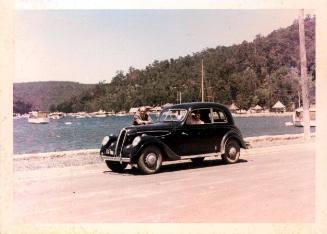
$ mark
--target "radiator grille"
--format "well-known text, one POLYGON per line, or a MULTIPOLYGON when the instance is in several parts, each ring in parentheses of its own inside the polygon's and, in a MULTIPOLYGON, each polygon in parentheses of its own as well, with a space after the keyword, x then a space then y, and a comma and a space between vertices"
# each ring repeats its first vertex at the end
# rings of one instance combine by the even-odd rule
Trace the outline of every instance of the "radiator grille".
POLYGON ((120 132, 120 133, 118 137, 116 146, 115 151, 115 155, 116 157, 120 157, 121 156, 121 152, 123 147, 126 136, 126 130, 124 129, 123 128, 120 132))

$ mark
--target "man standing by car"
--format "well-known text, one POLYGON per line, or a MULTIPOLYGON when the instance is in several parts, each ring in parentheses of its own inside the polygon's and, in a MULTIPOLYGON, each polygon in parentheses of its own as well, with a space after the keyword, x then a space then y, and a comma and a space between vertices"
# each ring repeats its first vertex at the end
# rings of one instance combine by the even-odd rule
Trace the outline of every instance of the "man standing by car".
POLYGON ((140 107, 138 111, 135 113, 133 121, 133 125, 142 125, 149 124, 153 123, 153 122, 150 116, 147 112, 145 107, 140 107))

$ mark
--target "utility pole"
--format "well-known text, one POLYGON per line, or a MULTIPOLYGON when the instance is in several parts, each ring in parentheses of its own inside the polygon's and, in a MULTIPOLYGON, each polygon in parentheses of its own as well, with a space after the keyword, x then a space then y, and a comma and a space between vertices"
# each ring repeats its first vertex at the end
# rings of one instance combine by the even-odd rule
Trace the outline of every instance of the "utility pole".
POLYGON ((303 17, 304 19, 304 10, 302 9, 300 10, 299 11, 299 33, 300 51, 301 71, 301 75, 302 97, 303 109, 304 131, 304 139, 306 140, 310 139, 310 125, 309 120, 310 122, 309 111, 309 102, 308 87, 307 66, 306 54, 305 43, 305 39, 304 22, 303 17))
POLYGON ((177 96, 176 103, 178 103, 178 100, 181 105, 181 91, 179 91, 178 93, 177 91, 177 96))
POLYGON ((204 75, 203 62, 203 58, 201 64, 202 65, 201 68, 201 101, 204 102, 204 75))

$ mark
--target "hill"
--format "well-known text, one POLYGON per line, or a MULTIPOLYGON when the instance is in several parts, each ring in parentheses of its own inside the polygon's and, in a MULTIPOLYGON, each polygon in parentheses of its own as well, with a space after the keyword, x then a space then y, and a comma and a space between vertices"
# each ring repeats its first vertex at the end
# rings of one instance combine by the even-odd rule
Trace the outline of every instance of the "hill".
MULTIPOLYGON (((57 110, 68 112, 104 110, 111 111, 127 110, 131 107, 143 105, 161 105, 167 103, 176 103, 177 94, 181 92, 183 102, 200 101, 201 63, 203 59, 205 83, 205 101, 213 101, 228 105, 235 102, 238 107, 245 109, 258 104, 269 109, 278 99, 289 108, 299 102, 298 95, 300 88, 300 70, 298 24, 295 20, 289 27, 277 29, 266 36, 258 35, 250 42, 244 41, 240 44, 231 46, 218 46, 214 48, 207 48, 201 51, 175 59, 169 59, 161 61, 155 61, 142 69, 129 68, 128 72, 118 71, 109 83, 99 83, 91 89, 73 97, 56 106, 57 110)), ((310 94, 311 102, 315 102, 315 17, 306 17, 305 22, 305 29, 308 71, 311 87, 310 94)))
POLYGON ((18 83, 14 83, 13 87, 14 99, 14 112, 18 112, 23 113, 29 110, 43 110, 47 111, 50 110, 51 105, 53 109, 56 106, 60 103, 70 100, 74 96, 82 95, 84 91, 85 92, 94 87, 94 85, 86 84, 82 84, 75 82, 47 81, 49 82, 34 82, 18 83))

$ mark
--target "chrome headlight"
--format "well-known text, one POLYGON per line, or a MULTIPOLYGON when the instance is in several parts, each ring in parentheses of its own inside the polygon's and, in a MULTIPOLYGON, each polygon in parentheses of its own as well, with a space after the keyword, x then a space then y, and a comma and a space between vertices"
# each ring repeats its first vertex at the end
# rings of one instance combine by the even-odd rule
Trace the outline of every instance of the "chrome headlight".
POLYGON ((135 137, 132 143, 132 147, 133 145, 134 147, 138 145, 141 139, 141 138, 142 137, 139 136, 135 137))
POLYGON ((102 144, 103 146, 107 144, 110 138, 108 137, 110 136, 105 136, 102 141, 102 144))

